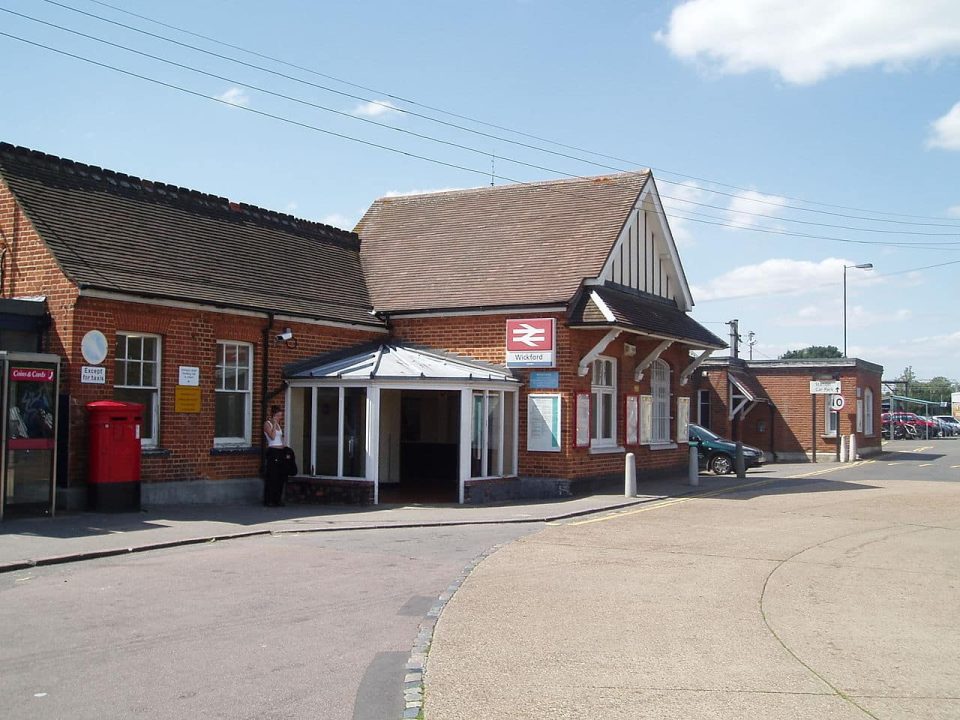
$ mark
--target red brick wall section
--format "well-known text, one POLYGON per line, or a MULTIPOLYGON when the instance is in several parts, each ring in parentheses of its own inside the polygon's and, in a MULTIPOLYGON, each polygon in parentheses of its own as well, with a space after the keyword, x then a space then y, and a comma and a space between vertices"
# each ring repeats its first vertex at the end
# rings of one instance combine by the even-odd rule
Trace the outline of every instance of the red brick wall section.
MULTIPOLYGON (((107 385, 82 385, 79 380, 82 358, 78 349, 72 358, 69 381, 72 389, 72 440, 71 477, 83 477, 86 464, 86 403, 94 400, 112 398, 114 378, 114 342, 117 332, 141 332, 161 335, 161 395, 159 445, 167 454, 145 454, 142 465, 142 480, 149 482, 201 479, 221 479, 256 476, 260 457, 255 454, 213 454, 214 440, 215 375, 217 341, 222 340, 250 343, 253 347, 253 446, 258 448, 262 437, 261 392, 264 351, 263 334, 267 318, 83 297, 77 306, 75 347, 79 348, 79 339, 88 329, 96 328, 105 333, 110 343, 110 353, 105 363, 107 370, 107 385), (175 412, 175 393, 180 366, 200 367, 201 409, 200 414, 175 412)), ((285 321, 276 322, 268 334, 269 349, 268 394, 280 389, 283 365, 314 355, 384 337, 380 334, 312 324, 285 321), (273 337, 287 326, 293 329, 296 347, 276 342, 273 337)), ((284 395, 279 393, 267 403, 283 405, 284 395)))
MULTIPOLYGON (((857 449, 880 449, 881 376, 860 367, 826 368, 821 372, 807 368, 771 368, 755 367, 750 370, 775 404, 772 420, 769 407, 762 404, 754 408, 743 421, 742 434, 743 442, 770 451, 781 453, 811 453, 813 449, 813 413, 809 382, 815 378, 829 379, 838 372, 846 408, 840 413, 840 435, 857 434, 857 449), (858 388, 863 400, 866 396, 866 388, 873 389, 874 424, 872 437, 856 431, 857 396, 858 388), (771 438, 771 421, 773 425, 773 434, 771 438)), ((726 369, 711 369, 702 372, 699 389, 709 389, 711 396, 711 430, 725 437, 733 437, 733 429, 727 417, 727 382, 726 369)), ((836 438, 825 436, 825 409, 829 396, 816 396, 816 451, 827 456, 836 454, 836 438)))
POLYGON ((0 245, 5 251, 0 269, 2 273, 2 284, 0 296, 7 298, 34 296, 45 296, 53 322, 43 351, 65 356, 72 350, 70 343, 72 336, 72 310, 78 295, 76 288, 66 277, 3 181, 0 181, 0 245))
MULTIPOLYGON (((52 321, 44 350, 60 355, 64 362, 60 393, 70 395, 70 416, 59 420, 70 424, 69 487, 86 482, 88 443, 86 402, 113 398, 115 339, 117 330, 161 335, 161 397, 159 446, 168 453, 143 455, 141 474, 145 482, 197 479, 220 479, 256 476, 259 465, 259 454, 213 454, 216 341, 229 340, 251 343, 254 347, 253 392, 253 447, 260 447, 262 370, 264 354, 263 333, 268 318, 78 296, 79 292, 61 270, 6 186, 0 181, 0 241, 4 249, 2 297, 46 296, 52 321), (80 342, 86 332, 95 328, 106 334, 109 345, 105 385, 82 384, 80 342), (200 367, 201 414, 175 413, 175 390, 180 366, 200 367)), ((270 361, 268 391, 280 388, 282 365, 309 356, 379 338, 385 334, 277 320, 268 335, 270 361), (294 329, 296 348, 272 341, 273 336, 287 326, 294 329)), ((269 402, 283 405, 283 393, 269 402)))
MULTIPOLYGON (((557 321, 557 369, 560 380, 562 435, 560 453, 526 451, 527 410, 530 370, 518 369, 514 372, 522 381, 519 397, 519 474, 531 477, 585 478, 623 473, 625 453, 591 454, 589 449, 575 447, 575 400, 577 393, 590 393, 590 373, 583 378, 576 373, 579 362, 604 336, 607 330, 572 330, 566 326, 564 314, 526 314, 511 315, 482 315, 463 317, 394 319, 391 332, 399 339, 462 354, 492 363, 503 364, 505 360, 505 322, 508 317, 555 317, 557 321)), ((618 383, 617 440, 622 448, 625 442, 625 393, 650 394, 649 370, 639 384, 633 381, 635 367, 660 341, 622 333, 602 354, 617 359, 618 383), (636 345, 636 354, 630 358, 624 355, 624 343, 636 345)), ((684 471, 687 461, 687 444, 679 444, 678 448, 652 451, 648 446, 630 446, 625 449, 636 455, 639 478, 646 473, 668 470, 684 471)), ((690 362, 686 346, 674 344, 661 356, 671 367, 672 415, 676 410, 676 396, 690 396, 692 385, 679 386, 679 375, 690 362)), ((675 434, 675 417, 670 431, 675 434)), ((691 400, 691 414, 695 410, 691 400)))

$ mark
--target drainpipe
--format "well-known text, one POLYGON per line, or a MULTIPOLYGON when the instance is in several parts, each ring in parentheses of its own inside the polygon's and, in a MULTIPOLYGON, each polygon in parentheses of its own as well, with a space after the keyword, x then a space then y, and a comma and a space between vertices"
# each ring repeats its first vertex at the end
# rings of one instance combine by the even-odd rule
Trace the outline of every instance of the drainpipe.
MULTIPOLYGON (((267 323, 262 332, 262 343, 263 347, 261 375, 261 428, 266 421, 268 416, 268 387, 270 351, 270 339, 274 317, 272 312, 267 314, 267 323)), ((265 466, 265 456, 266 448, 263 438, 263 433, 261 432, 257 434, 260 439, 260 468, 262 473, 265 466)))

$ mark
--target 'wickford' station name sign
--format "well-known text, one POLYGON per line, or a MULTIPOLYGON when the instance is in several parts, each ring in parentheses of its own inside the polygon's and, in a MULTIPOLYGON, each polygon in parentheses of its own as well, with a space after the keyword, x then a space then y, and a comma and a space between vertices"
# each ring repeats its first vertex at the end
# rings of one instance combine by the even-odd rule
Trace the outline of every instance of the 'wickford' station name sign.
POLYGON ((536 319, 507 319, 506 324, 506 357, 505 364, 509 367, 528 367, 549 368, 555 366, 555 318, 538 318, 536 319))

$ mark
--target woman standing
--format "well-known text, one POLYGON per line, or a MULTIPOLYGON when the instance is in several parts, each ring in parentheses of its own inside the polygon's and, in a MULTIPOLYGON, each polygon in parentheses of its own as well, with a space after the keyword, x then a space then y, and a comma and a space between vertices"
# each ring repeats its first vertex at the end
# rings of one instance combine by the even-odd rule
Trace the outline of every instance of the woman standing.
POLYGON ((272 405, 270 409, 270 418, 264 424, 264 433, 267 439, 264 498, 264 505, 274 507, 283 505, 283 494, 286 478, 285 447, 282 424, 284 417, 282 409, 276 405, 272 405))

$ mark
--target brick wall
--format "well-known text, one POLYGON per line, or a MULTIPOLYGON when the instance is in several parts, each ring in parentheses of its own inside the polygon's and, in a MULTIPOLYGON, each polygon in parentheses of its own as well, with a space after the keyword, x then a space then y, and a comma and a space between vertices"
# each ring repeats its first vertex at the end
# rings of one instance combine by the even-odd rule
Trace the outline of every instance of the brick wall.
MULTIPOLYGON (((576 418, 575 413, 576 394, 591 392, 590 373, 583 378, 576 373, 579 362, 604 336, 607 330, 572 330, 566 325, 564 313, 545 313, 535 317, 554 317, 557 321, 557 357, 555 370, 559 373, 559 391, 532 391, 536 393, 560 392, 561 398, 561 452, 531 452, 526 450, 527 414, 530 370, 514 369, 521 382, 519 424, 519 474, 531 477, 587 478, 623 474, 625 453, 592 454, 589 449, 575 447, 576 418)), ((491 363, 504 364, 506 350, 505 322, 508 317, 532 317, 528 313, 520 315, 483 315, 460 317, 394 319, 391 323, 392 334, 399 339, 459 353, 491 363)), ((617 359, 617 442, 623 448, 625 441, 625 393, 650 394, 649 371, 639 384, 633 380, 636 365, 660 342, 624 333, 608 346, 603 355, 617 359), (636 345, 636 354, 630 358, 624 355, 624 343, 636 345)), ((625 448, 636 455, 639 476, 659 474, 666 470, 684 471, 687 461, 687 445, 681 444, 678 448, 652 451, 646 446, 635 445, 625 448)), ((679 386, 679 375, 689 362, 686 346, 673 345, 661 357, 671 367, 671 414, 675 413, 677 395, 690 396, 690 385, 679 386)), ((675 434, 675 417, 671 427, 671 434, 675 434)))
MULTIPOLYGON (((4 249, 2 297, 45 295, 52 321, 44 349, 62 357, 61 393, 70 396, 69 418, 59 418, 70 425, 67 487, 86 483, 88 433, 86 402, 113 398, 115 341, 117 331, 158 334, 161 338, 159 451, 143 453, 141 476, 145 482, 246 477, 257 475, 263 418, 261 411, 262 370, 265 353, 264 336, 268 318, 82 296, 66 277, 6 187, 0 181, 0 239, 4 249), (215 363, 218 339, 253 344, 252 451, 229 454, 214 452, 215 363), (80 383, 81 368, 85 363, 80 351, 80 341, 90 329, 98 329, 107 336, 106 385, 80 383), (200 367, 201 413, 176 413, 174 401, 180 366, 200 367)), ((384 334, 304 323, 277 321, 267 334, 269 357, 267 393, 281 389, 281 366, 309 356, 379 338, 384 334), (287 326, 294 330, 295 347, 273 341, 274 336, 287 326)), ((267 403, 283 404, 282 392, 267 403)))
MULTIPOLYGON (((880 375, 861 366, 812 368, 789 368, 752 366, 749 371, 757 380, 774 404, 772 416, 768 405, 760 404, 749 413, 742 424, 742 439, 745 443, 779 454, 811 454, 814 446, 814 415, 809 382, 815 378, 832 379, 835 374, 840 380, 846 408, 840 413, 839 435, 857 434, 857 449, 876 452, 880 449, 880 408, 881 398, 880 375), (858 388, 864 400, 866 387, 873 390, 874 419, 873 436, 856 432, 857 396, 858 388)), ((725 368, 710 368, 701 373, 697 389, 710 391, 710 429, 723 437, 733 438, 733 428, 727 414, 727 376, 725 368)), ((816 396, 816 446, 818 454, 836 455, 836 438, 825 434, 827 395, 816 396)), ((697 418, 696 412, 692 409, 691 416, 697 418)))

